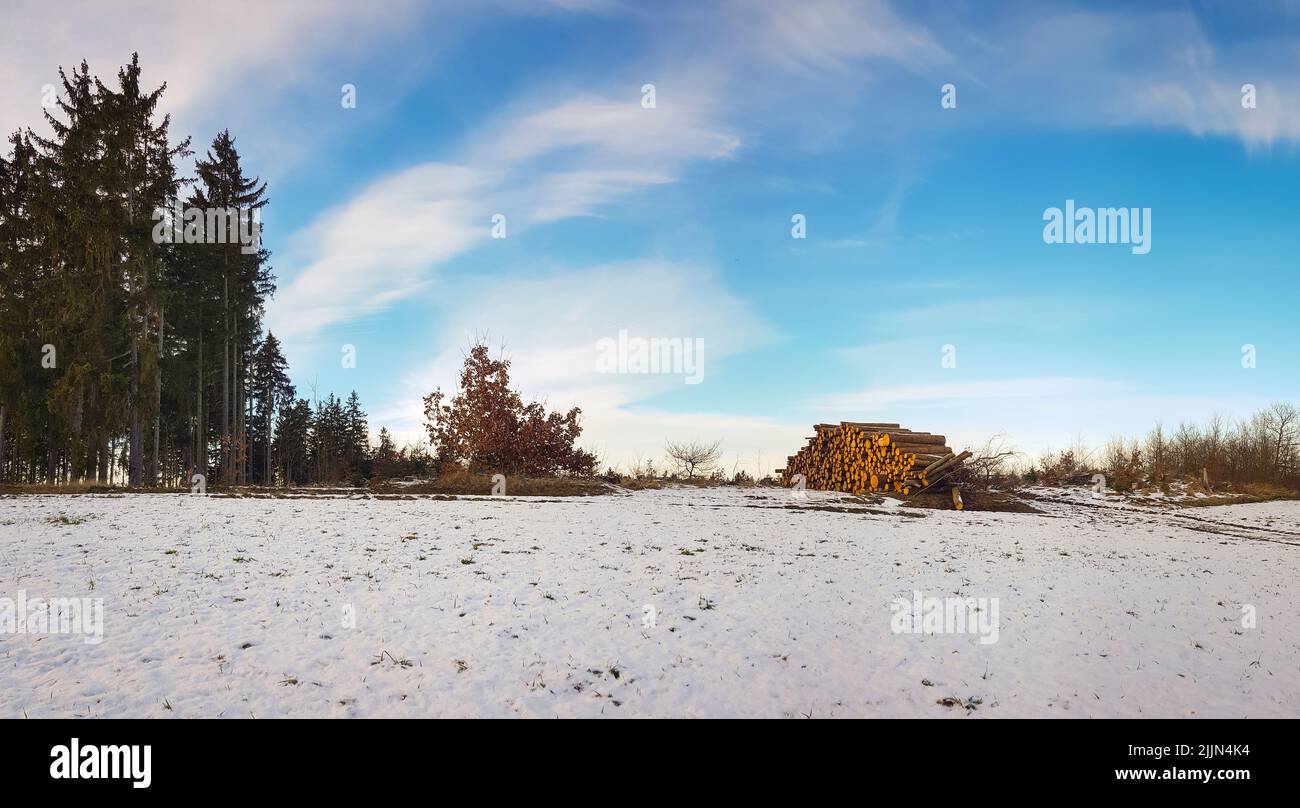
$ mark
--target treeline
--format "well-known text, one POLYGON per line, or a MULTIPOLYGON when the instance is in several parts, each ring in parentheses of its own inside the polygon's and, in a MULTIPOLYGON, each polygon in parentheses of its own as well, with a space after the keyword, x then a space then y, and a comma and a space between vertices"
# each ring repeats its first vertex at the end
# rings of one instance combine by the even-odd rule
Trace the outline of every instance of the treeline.
POLYGON ((279 342, 262 328, 265 303, 276 289, 267 251, 260 246, 260 211, 268 202, 266 183, 248 175, 229 130, 217 134, 189 177, 180 177, 176 161, 192 156, 189 138, 171 142, 168 117, 156 113, 165 86, 143 89, 138 56, 134 55, 110 87, 91 74, 85 61, 69 74, 60 68, 62 92, 45 114, 50 137, 23 130, 8 138, 8 155, 0 155, 0 481, 52 484, 89 481, 152 486, 188 486, 193 474, 204 474, 210 485, 334 482, 370 475, 372 458, 365 415, 355 393, 345 402, 332 395, 314 405, 296 395, 279 342))
POLYGON ((1235 421, 1216 415, 1203 425, 1184 423, 1171 430, 1158 423, 1143 439, 1113 439, 1099 452, 1091 452, 1082 447, 1044 456, 1025 476, 1031 480, 1054 482, 1082 473, 1100 472, 1107 475, 1108 484, 1118 490, 1127 490, 1141 484, 1160 485, 1179 479, 1207 479, 1213 487, 1225 483, 1237 485, 1264 484, 1300 490, 1300 409, 1289 403, 1278 402, 1246 419, 1235 421))

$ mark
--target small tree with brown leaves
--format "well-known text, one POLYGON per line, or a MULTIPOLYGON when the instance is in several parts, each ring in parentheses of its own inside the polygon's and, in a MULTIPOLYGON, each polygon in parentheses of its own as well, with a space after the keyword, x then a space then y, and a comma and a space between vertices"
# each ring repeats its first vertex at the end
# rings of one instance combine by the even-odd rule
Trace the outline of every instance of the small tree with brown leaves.
POLYGON ((477 472, 500 472, 542 476, 562 473, 593 475, 597 460, 596 456, 573 446, 582 431, 578 421, 582 410, 575 407, 563 415, 557 412, 547 413, 543 404, 535 402, 525 405, 518 393, 510 389, 509 360, 502 357, 492 358, 487 345, 480 342, 473 345, 465 360, 456 394, 450 401, 440 388, 424 398, 426 427, 440 463, 457 463, 477 472))

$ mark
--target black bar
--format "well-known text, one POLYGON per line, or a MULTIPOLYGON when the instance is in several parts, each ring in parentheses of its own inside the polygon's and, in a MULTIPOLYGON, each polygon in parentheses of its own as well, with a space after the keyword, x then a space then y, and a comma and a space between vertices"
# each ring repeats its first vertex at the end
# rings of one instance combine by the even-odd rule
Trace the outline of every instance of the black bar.
POLYGON ((504 782, 550 788, 566 780, 581 792, 585 777, 654 777, 659 788, 677 777, 683 790, 697 776, 729 782, 737 789, 790 789, 793 796, 812 781, 818 788, 848 777, 857 791, 896 786, 1003 795, 1181 793, 1194 787, 1203 793, 1236 794, 1257 784, 1278 788, 1286 785, 1281 736, 1291 725, 1266 721, 1103 721, 859 720, 825 733, 768 722, 622 722, 595 727, 566 722, 435 722, 378 720, 172 721, 117 720, 8 722, 1 747, 7 783, 51 795, 110 795, 132 799, 156 794, 202 796, 209 785, 225 794, 320 796, 439 793, 450 799, 460 786, 492 790, 504 782), (132 745, 149 747, 149 787, 138 789, 128 775, 117 779, 51 778, 51 769, 75 739, 82 757, 104 760, 104 754, 87 754, 87 747, 132 745))

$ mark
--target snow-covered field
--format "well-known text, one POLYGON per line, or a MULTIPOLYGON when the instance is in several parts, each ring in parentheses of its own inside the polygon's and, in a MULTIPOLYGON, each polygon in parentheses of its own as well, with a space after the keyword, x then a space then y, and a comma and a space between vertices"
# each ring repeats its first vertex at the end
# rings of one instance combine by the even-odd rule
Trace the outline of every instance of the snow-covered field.
POLYGON ((0 717, 553 716, 989 717, 1008 716, 1300 716, 1300 501, 1171 511, 1075 497, 1037 499, 1043 514, 921 511, 813 492, 801 501, 782 489, 654 489, 618 496, 557 499, 238 499, 177 495, 0 497, 0 611, 22 598, 103 598, 103 642, 65 634, 0 633, 0 717), (896 633, 891 601, 923 597, 997 598, 997 642, 969 633, 896 633))

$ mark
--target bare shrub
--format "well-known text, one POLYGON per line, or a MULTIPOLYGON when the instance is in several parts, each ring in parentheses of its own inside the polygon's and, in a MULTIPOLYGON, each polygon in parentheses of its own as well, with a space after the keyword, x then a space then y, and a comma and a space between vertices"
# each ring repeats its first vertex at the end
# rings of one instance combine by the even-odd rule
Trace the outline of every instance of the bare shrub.
POLYGON ((1069 481, 1083 472, 1073 449, 1056 453, 1044 453, 1039 462, 1038 473, 1038 482, 1049 485, 1056 485, 1069 481))
POLYGON ((643 460, 638 456, 631 468, 628 476, 633 479, 643 481, 659 479, 659 473, 655 468, 652 460, 643 460))
POLYGON ((693 441, 685 443, 668 443, 665 448, 666 453, 678 471, 685 474, 688 479, 694 479, 698 473, 711 478, 717 471, 715 465, 720 456, 721 440, 710 443, 699 441, 693 441))

